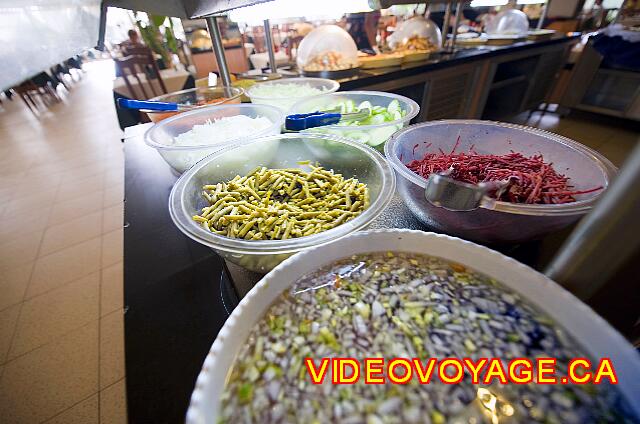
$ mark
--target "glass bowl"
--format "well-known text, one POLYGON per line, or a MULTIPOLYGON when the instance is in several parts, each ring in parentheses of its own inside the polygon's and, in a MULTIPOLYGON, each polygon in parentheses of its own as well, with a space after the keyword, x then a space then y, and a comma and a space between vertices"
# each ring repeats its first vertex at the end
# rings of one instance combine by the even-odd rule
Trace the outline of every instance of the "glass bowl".
MULTIPOLYGON (((192 105, 198 105, 202 107, 215 104, 236 104, 241 103, 241 98, 244 93, 243 89, 238 87, 215 86, 217 87, 200 87, 174 92, 149 99, 150 101, 171 102, 192 105)), ((158 122, 184 112, 174 111, 155 111, 143 110, 152 122, 158 122)))
POLYGON ((277 107, 265 105, 241 104, 225 104, 227 105, 212 106, 200 108, 180 114, 162 121, 152 127, 145 133, 144 140, 150 146, 156 149, 168 164, 180 174, 208 155, 231 143, 263 136, 279 134, 284 121, 284 113, 277 107), (209 145, 178 145, 174 144, 175 137, 192 129, 194 125, 202 125, 208 121, 238 115, 244 115, 251 118, 264 117, 271 121, 272 125, 251 135, 238 137, 209 145))
POLYGON ((170 214, 176 226, 186 235, 196 241, 210 247, 227 260, 255 272, 266 273, 292 254, 307 248, 324 244, 365 228, 378 216, 391 200, 395 189, 395 176, 390 166, 381 154, 359 143, 327 135, 298 133, 265 137, 245 143, 237 143, 227 146, 198 163, 182 175, 172 189, 169 200, 170 214), (314 235, 282 240, 249 240, 229 238, 215 234, 205 229, 191 218, 209 204, 202 196, 202 187, 207 184, 214 184, 229 180, 238 175, 246 175, 258 166, 273 168, 301 168, 298 162, 304 160, 317 161, 326 169, 331 169, 347 178, 355 177, 370 189, 370 206, 359 216, 330 230, 314 235), (255 154, 256 151, 276 151, 272 155, 255 154), (321 158, 316 152, 329 153, 321 158))
POLYGON ((393 100, 397 100, 404 115, 392 121, 369 125, 332 125, 308 129, 304 132, 330 134, 360 142, 381 150, 385 142, 390 138, 393 133, 409 124, 409 121, 419 113, 419 107, 417 103, 406 97, 391 93, 372 91, 348 91, 346 92, 339 92, 300 101, 293 105, 288 114, 296 114, 330 110, 335 108, 337 104, 344 102, 352 102, 357 106, 366 101, 374 107, 379 106, 386 108, 393 100))
POLYGON ((480 208, 470 211, 451 211, 431 205, 425 198, 426 179, 409 170, 404 164, 414 159, 422 159, 426 153, 437 152, 441 149, 446 152, 452 151, 459 137, 460 141, 456 151, 468 151, 472 147, 480 154, 506 154, 512 151, 519 152, 526 156, 542 154, 546 163, 552 163, 556 171, 567 176, 576 190, 585 190, 600 186, 607 188, 617 169, 603 156, 591 149, 573 140, 542 130, 513 124, 474 120, 444 120, 413 125, 397 132, 385 146, 385 154, 398 175, 398 192, 409 209, 422 223, 436 230, 479 242, 499 244, 523 242, 538 238, 574 223, 590 210, 603 190, 576 196, 576 202, 561 204, 520 204, 496 201, 493 209, 480 208))
POLYGON ((269 82, 257 83, 247 90, 247 95, 253 104, 265 104, 278 107, 286 111, 292 107, 297 102, 318 96, 335 92, 339 89, 340 85, 338 82, 329 79, 300 77, 301 78, 287 78, 269 82), (277 96, 268 97, 260 94, 261 89, 268 87, 277 87, 284 85, 290 85, 308 86, 322 91, 315 94, 309 95, 285 96, 277 96))

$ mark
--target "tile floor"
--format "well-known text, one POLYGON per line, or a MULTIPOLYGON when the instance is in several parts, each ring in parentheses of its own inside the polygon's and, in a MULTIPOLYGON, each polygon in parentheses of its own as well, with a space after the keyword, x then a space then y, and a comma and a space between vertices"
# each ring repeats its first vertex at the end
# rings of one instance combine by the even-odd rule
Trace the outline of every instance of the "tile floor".
POLYGON ((112 63, 89 63, 85 77, 66 95, 64 103, 53 106, 37 119, 18 98, 12 102, 4 101, 4 110, 0 109, 0 423, 126 423, 123 309, 123 202, 124 168, 121 132, 117 124, 111 89, 112 63))
POLYGON ((598 151, 605 156, 615 165, 620 167, 633 148, 640 143, 640 124, 629 121, 578 111, 573 111, 568 116, 561 118, 557 113, 546 113, 534 112, 530 117, 528 113, 524 113, 505 120, 512 122, 539 128, 560 134, 580 142, 598 151))
MULTIPOLYGON (((111 93, 112 65, 108 62, 88 64, 86 76, 68 95, 64 103, 53 107, 37 119, 19 101, 5 102, 5 110, 0 110, 0 423, 125 423, 126 417, 123 322, 123 153, 111 93)), ((593 115, 576 114, 560 119, 558 115, 534 113, 529 120, 526 114, 515 116, 511 121, 536 126, 574 138, 600 151, 619 166, 638 141, 638 129, 610 119, 596 119, 593 115)))

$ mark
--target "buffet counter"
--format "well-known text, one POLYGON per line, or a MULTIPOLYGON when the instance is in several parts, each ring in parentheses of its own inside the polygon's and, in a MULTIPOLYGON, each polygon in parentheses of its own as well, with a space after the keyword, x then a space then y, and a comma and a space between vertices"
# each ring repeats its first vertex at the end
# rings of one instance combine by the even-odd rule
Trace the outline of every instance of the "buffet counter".
POLYGON ((416 120, 418 122, 443 118, 496 119, 507 114, 514 114, 533 107, 542 102, 553 84, 555 75, 563 66, 572 45, 580 39, 578 35, 565 36, 560 34, 548 40, 538 41, 525 41, 506 46, 485 46, 460 49, 453 53, 438 54, 425 61, 406 64, 398 67, 361 70, 354 76, 338 80, 342 90, 373 90, 391 92, 406 96, 419 103, 421 111, 416 120))
MULTIPOLYGON (((167 205, 170 191, 178 177, 158 153, 144 143, 143 134, 150 124, 127 128, 125 135, 125 218, 124 240, 125 340, 128 415, 131 422, 183 422, 195 382, 209 348, 231 312, 261 276, 224 261, 211 249, 185 236, 173 223, 167 205)), ((468 49, 404 67, 359 72, 356 76, 340 81, 342 90, 364 89, 394 92, 411 98, 423 106, 418 121, 460 117, 491 117, 507 111, 513 113, 542 100, 575 37, 564 37, 540 42, 525 42, 506 47, 492 47, 468 49)), ((539 241, 493 248, 538 270, 542 270, 573 228, 569 227, 539 241)), ((396 192, 391 201, 368 228, 398 228, 430 230, 414 217, 396 192)))
MULTIPOLYGON (((261 276, 224 261, 211 249, 188 238, 172 222, 167 205, 169 194, 178 177, 155 150, 144 143, 143 134, 153 124, 145 124, 125 129, 124 299, 125 305, 125 351, 128 416, 130 422, 145 422, 164 423, 183 422, 193 388, 204 359, 222 326, 239 301, 261 276)), ((493 248, 538 270, 542 270, 571 231, 570 227, 538 241, 504 247, 493 248)), ((369 228, 400 228, 428 230, 412 214, 396 192, 391 202, 369 228)))

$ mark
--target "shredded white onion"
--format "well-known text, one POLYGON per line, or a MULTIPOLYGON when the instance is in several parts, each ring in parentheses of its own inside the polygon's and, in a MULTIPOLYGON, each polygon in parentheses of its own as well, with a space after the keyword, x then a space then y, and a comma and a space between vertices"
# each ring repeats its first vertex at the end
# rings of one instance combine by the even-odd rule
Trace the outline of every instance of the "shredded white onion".
POLYGON ((198 125, 194 125, 192 129, 175 137, 174 140, 174 145, 191 146, 206 146, 218 144, 231 140, 253 135, 271 126, 272 122, 267 117, 259 117, 253 118, 243 115, 236 115, 238 116, 224 117, 213 121, 209 120, 204 124, 198 125))

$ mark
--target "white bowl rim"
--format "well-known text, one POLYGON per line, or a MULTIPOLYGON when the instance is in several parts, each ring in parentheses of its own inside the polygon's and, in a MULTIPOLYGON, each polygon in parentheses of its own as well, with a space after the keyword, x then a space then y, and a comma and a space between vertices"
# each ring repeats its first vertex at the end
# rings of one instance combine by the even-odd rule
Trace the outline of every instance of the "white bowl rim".
POLYGON ((403 177, 420 187, 425 188, 427 180, 408 169, 406 165, 401 162, 393 150, 400 136, 406 132, 412 131, 418 128, 442 125, 478 125, 495 126, 523 131, 543 137, 564 145, 590 158, 594 165, 598 166, 605 177, 606 184, 604 188, 589 198, 570 203, 558 204, 525 204, 496 201, 493 210, 508 213, 541 216, 561 216, 587 213, 596 201, 607 189, 618 169, 605 157, 594 150, 572 139, 544 130, 528 126, 497 121, 457 119, 447 119, 425 122, 412 125, 396 131, 387 142, 384 147, 385 156, 395 170, 403 177))
POLYGON ((174 223, 185 235, 198 242, 214 249, 218 249, 235 254, 243 254, 264 255, 293 253, 306 248, 327 243, 364 228, 379 216, 391 201, 395 192, 395 174, 383 155, 372 148, 361 143, 334 135, 320 134, 296 133, 267 136, 247 141, 228 144, 201 160, 184 173, 175 183, 169 195, 169 212, 174 223), (218 235, 205 230, 191 219, 191 215, 183 206, 181 201, 187 183, 193 175, 210 162, 229 151, 256 143, 272 140, 294 139, 296 138, 327 140, 346 144, 366 154, 372 163, 379 168, 382 175, 382 183, 379 196, 376 200, 371 202, 369 208, 363 211, 360 215, 329 230, 313 235, 281 240, 252 240, 236 239, 218 235), (183 217, 189 217, 188 221, 183 217))
POLYGON ((583 351, 593 358, 605 357, 611 359, 619 380, 617 388, 635 414, 640 418, 640 356, 629 342, 601 317, 572 294, 543 274, 515 260, 489 248, 458 238, 436 233, 402 229, 380 229, 356 233, 326 245, 308 249, 295 254, 278 265, 258 282, 239 303, 225 322, 205 359, 193 391, 186 417, 187 424, 215 423, 216 416, 210 416, 209 411, 217 412, 220 398, 212 398, 207 388, 212 388, 218 395, 222 393, 233 361, 244 340, 239 340, 240 328, 249 326, 249 331, 269 306, 271 301, 260 311, 255 304, 268 298, 274 299, 300 277, 336 260, 360 253, 387 251, 399 251, 427 254, 462 264, 491 277, 501 276, 497 280, 506 287, 518 293, 548 315, 574 339, 578 342, 583 351), (229 343, 238 345, 233 351, 227 347, 229 343))
POLYGON ((154 124, 144 133, 144 140, 147 145, 159 150, 199 150, 215 148, 224 146, 230 143, 234 143, 264 136, 272 132, 284 124, 285 115, 281 109, 271 105, 261 104, 242 103, 238 104, 229 103, 223 104, 206 106, 195 108, 195 109, 177 114, 154 124), (279 117, 274 121, 268 118, 272 123, 270 126, 255 134, 240 137, 228 140, 222 143, 207 145, 168 145, 156 142, 153 136, 154 132, 164 125, 168 125, 177 120, 184 119, 196 114, 202 114, 209 112, 232 108, 249 109, 257 109, 262 108, 270 111, 279 117))
POLYGON ((340 87, 340 83, 334 80, 325 78, 305 77, 296 77, 292 78, 282 78, 274 80, 256 83, 246 90, 246 94, 249 98, 259 100, 285 100, 293 98, 299 101, 310 98, 323 95, 331 94, 337 91, 340 87), (326 83, 329 87, 329 89, 323 92, 306 96, 286 97, 265 97, 252 95, 251 92, 256 86, 269 85, 277 85, 287 83, 294 83, 292 84, 309 82, 312 81, 326 83))
MULTIPOLYGON (((379 124, 365 125, 360 126, 354 125, 329 125, 310 129, 305 131, 312 132, 318 128, 323 128, 336 129, 342 131, 364 131, 376 129, 404 123, 409 121, 419 114, 420 107, 415 101, 407 97, 393 93, 389 93, 380 91, 344 91, 325 94, 325 97, 348 96, 353 94, 360 95, 366 95, 383 97, 399 101, 408 105, 408 109, 407 114, 399 119, 379 124)), ((294 103, 287 113, 287 115, 304 112, 296 111, 298 107, 311 99, 304 99, 294 103)))

